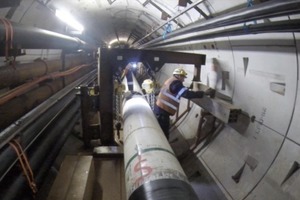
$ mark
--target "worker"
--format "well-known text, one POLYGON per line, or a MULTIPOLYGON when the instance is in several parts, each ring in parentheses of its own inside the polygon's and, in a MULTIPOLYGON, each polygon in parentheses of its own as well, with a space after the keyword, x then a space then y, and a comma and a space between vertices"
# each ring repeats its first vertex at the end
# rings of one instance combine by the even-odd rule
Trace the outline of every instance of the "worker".
POLYGON ((216 90, 210 88, 204 92, 205 91, 191 91, 183 85, 184 80, 187 74, 184 69, 178 68, 173 71, 173 76, 166 80, 160 91, 154 108, 154 112, 159 123, 159 124, 163 131, 167 139, 169 139, 170 116, 174 115, 178 111, 180 100, 180 96, 188 99, 197 98, 201 98, 205 95, 208 95, 213 98, 216 90))

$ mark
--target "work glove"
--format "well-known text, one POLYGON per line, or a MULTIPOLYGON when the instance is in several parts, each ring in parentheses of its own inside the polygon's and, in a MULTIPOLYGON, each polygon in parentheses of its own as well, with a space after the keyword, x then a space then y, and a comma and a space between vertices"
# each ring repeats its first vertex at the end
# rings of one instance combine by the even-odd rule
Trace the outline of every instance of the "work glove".
POLYGON ((215 96, 215 91, 216 93, 215 89, 210 88, 205 91, 205 95, 207 95, 211 97, 209 98, 214 98, 215 96))

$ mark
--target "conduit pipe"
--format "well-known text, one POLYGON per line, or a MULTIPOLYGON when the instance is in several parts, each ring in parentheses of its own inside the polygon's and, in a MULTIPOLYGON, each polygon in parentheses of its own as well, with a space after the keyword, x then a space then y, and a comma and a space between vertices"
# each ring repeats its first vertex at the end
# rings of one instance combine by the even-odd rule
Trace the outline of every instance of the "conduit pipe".
MULTIPOLYGON (((284 1, 280 0, 274 0, 266 2, 248 8, 248 7, 235 11, 229 13, 224 15, 207 20, 192 24, 184 28, 175 31, 168 34, 166 38, 171 38, 177 36, 189 33, 197 32, 211 29, 216 28, 248 22, 256 20, 289 15, 296 14, 300 13, 299 6, 300 8, 300 0, 288 0, 284 1)), ((139 46, 139 48, 147 48, 150 44, 154 44, 163 40, 160 36, 159 38, 154 39, 149 42, 139 46)))
MULTIPOLYGON (((55 93, 63 88, 63 82, 59 79, 55 79, 54 81, 44 84, 41 86, 36 88, 25 94, 13 99, 6 103, 0 106, 0 116, 5 116, 0 121, 0 130, 5 128, 23 115, 34 107, 48 98, 55 93), (12 112, 12 108, 13 110, 15 112, 12 112)), ((69 75, 65 77, 65 82, 67 85, 79 78, 83 75, 89 72, 94 68, 89 67, 87 68, 82 68, 77 71, 73 74, 63 74, 65 75, 69 75)), ((60 76, 60 74, 57 75, 60 76)))
POLYGON ((197 196, 189 183, 185 174, 168 142, 163 133, 147 101, 140 95, 133 95, 125 101, 122 114, 124 123, 124 154, 125 174, 127 199, 132 200, 148 200, 152 199, 159 200, 165 199, 180 200, 198 200, 197 196))
MULTIPOLYGON (((60 133, 60 134, 55 143, 55 144, 52 145, 51 149, 52 150, 47 153, 47 156, 43 162, 38 165, 38 170, 35 177, 36 184, 40 187, 44 181, 46 176, 49 174, 49 170, 55 161, 60 152, 60 151, 68 138, 68 137, 74 129, 75 124, 79 121, 81 116, 79 111, 77 114, 71 117, 70 121, 66 122, 66 125, 60 133)), ((39 195, 43 197, 45 193, 39 192, 38 191, 37 198, 38 199, 42 199, 38 197, 39 195)))
POLYGON ((286 21, 273 22, 258 24, 251 24, 253 25, 239 27, 222 30, 215 31, 213 30, 207 33, 205 33, 189 34, 176 37, 147 46, 148 47, 154 47, 164 46, 172 44, 178 44, 191 41, 209 39, 221 37, 235 36, 251 34, 257 34, 268 33, 281 32, 279 33, 288 32, 300 32, 300 20, 288 20, 286 21))
MULTIPOLYGON (((31 79, 45 75, 53 72, 62 70, 62 61, 61 59, 53 60, 46 60, 38 59, 31 63, 17 64, 14 67, 10 66, 4 66, 0 67, 0 89, 3 88, 20 83, 21 83, 29 79, 31 79)), ((66 55, 65 60, 65 70, 80 65, 84 63, 87 63, 88 59, 85 55, 66 55)))
MULTIPOLYGON (((51 125, 51 122, 57 115, 61 111, 62 107, 65 107, 70 104, 74 99, 77 92, 74 88, 82 84, 87 84, 95 80, 96 76, 95 70, 77 80, 68 86, 52 96, 33 110, 28 113, 20 119, 14 124, 13 124, 0 133, 0 163, 1 161, 0 170, 0 183, 17 161, 17 158, 15 153, 7 144, 11 139, 17 137, 18 135, 21 140, 20 143, 26 152, 30 147, 45 131, 48 126, 51 125)), ((60 121, 62 122, 55 124, 57 125, 64 124, 64 121, 60 121)))
MULTIPOLYGON (((76 122, 75 120, 79 119, 79 116, 75 113, 79 113, 80 103, 78 100, 75 100, 75 95, 73 101, 62 109, 61 110, 58 117, 52 122, 49 129, 46 129, 42 140, 39 140, 38 143, 34 144, 34 148, 32 147, 28 149, 27 154, 29 158, 29 161, 35 177, 39 174, 39 179, 35 181, 38 185, 36 186, 40 189, 42 181, 40 176, 42 175, 41 173, 45 173, 48 171, 42 171, 40 172, 40 168, 47 159, 49 155, 53 154, 53 147, 60 138, 62 134, 65 130, 69 130, 66 132, 69 134, 76 122)), ((6 185, 6 189, 0 193, 0 199, 10 200, 17 199, 23 199, 27 197, 32 197, 25 178, 21 172, 15 178, 13 175, 6 177, 10 179, 14 177, 11 185, 6 185)), ((11 181, 3 180, 1 184, 4 184, 11 181)), ((52 166, 48 164, 48 169, 52 166)), ((50 159, 52 160, 51 164, 53 163, 54 159, 50 159)), ((65 134, 64 139, 67 138, 65 134)), ((55 153, 57 154, 57 150, 55 153)))
MULTIPOLYGON (((58 33, 46 30, 14 23, 15 22, 10 22, 12 26, 13 32, 12 43, 13 47, 20 49, 70 49, 68 50, 75 49, 96 49, 95 47, 77 38, 72 37, 58 33)), ((6 28, 4 24, 0 24, 0 35, 6 35, 6 28)), ((5 38, 1 38, 1 43, 5 44, 5 38)))
POLYGON ((22 95, 28 91, 38 86, 38 84, 46 80, 54 80, 58 78, 67 76, 75 73, 81 69, 87 67, 91 66, 93 63, 89 64, 85 64, 78 66, 75 67, 66 71, 60 72, 55 72, 38 78, 30 82, 24 84, 14 89, 9 91, 3 95, 0 96, 0 106, 6 103, 12 99, 18 96, 22 95))

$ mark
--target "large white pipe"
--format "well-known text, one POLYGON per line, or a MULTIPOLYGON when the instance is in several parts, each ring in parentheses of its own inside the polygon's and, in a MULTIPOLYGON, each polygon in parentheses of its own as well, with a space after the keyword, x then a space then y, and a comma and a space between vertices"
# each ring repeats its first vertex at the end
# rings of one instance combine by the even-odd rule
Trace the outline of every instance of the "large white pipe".
POLYGON ((124 153, 125 175, 127 198, 130 200, 163 200, 172 200, 194 200, 198 199, 194 191, 189 183, 185 174, 182 168, 161 129, 147 101, 140 95, 133 95, 125 101, 123 109, 124 131, 124 153))

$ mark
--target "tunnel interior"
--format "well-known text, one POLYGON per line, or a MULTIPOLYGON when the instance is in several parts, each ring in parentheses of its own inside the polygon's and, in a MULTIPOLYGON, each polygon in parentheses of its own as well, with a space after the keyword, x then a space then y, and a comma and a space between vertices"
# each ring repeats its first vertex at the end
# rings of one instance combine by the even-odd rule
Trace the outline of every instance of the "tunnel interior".
POLYGON ((221 1, 207 0, 91 0, 83 1, 63 0, 2 0, 0 4, 0 162, 0 199, 8 200, 15 199, 94 199, 210 199, 219 200, 287 199, 296 200, 300 198, 298 187, 300 180, 299 176, 300 150, 299 127, 300 111, 298 94, 299 88, 299 22, 300 0, 225 0, 221 1), (166 81, 178 67, 188 73, 183 85, 190 91, 207 91, 214 88, 215 96, 191 99, 181 98, 178 110, 170 119, 170 138, 166 139, 152 111, 166 81))

